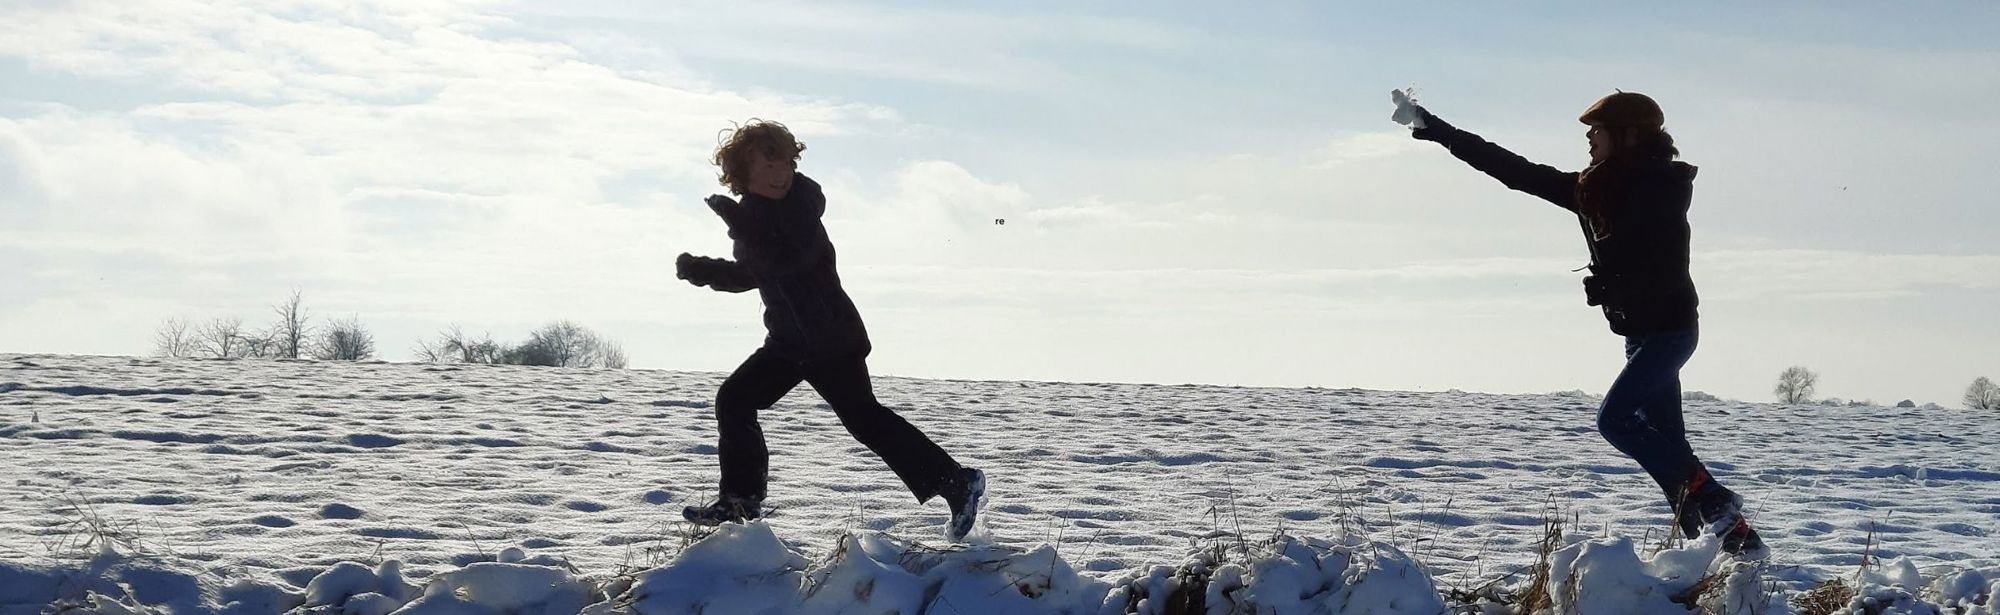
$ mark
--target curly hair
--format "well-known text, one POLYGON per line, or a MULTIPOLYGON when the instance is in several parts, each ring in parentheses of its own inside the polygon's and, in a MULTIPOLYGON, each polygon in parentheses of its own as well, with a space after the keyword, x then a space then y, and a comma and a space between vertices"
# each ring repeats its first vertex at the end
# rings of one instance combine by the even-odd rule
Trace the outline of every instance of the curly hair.
POLYGON ((1640 136, 1640 150, 1655 152, 1671 158, 1679 158, 1680 152, 1672 135, 1663 128, 1642 132, 1640 136))
POLYGON ((753 118, 742 125, 723 131, 720 143, 711 161, 720 168, 719 183, 729 187, 731 192, 738 195, 744 194, 748 183, 748 169, 758 155, 798 160, 806 147, 781 123, 753 118))

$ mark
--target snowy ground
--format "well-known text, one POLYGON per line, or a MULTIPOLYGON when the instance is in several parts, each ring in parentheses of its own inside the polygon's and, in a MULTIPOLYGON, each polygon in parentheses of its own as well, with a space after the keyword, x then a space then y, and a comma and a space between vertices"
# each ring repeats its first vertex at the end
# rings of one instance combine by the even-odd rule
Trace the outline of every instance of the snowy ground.
MULTIPOLYGON (((0 557, 18 567, 61 561, 91 521, 206 575, 298 589, 339 562, 399 561, 414 581, 457 570, 513 546, 599 576, 658 566, 687 540, 678 509, 711 496, 716 471, 709 401, 723 374, 439 365, 169 360, 0 354, 0 557)), ((989 474, 988 530, 996 543, 1028 551, 1050 544, 1044 564, 1076 569, 1080 583, 1145 576, 1153 565, 1184 563, 1193 544, 1221 529, 1250 536, 1361 537, 1404 550, 1444 587, 1469 587, 1532 563, 1550 511, 1581 523, 1582 533, 1627 538, 1647 555, 1669 516, 1653 484, 1593 433, 1593 398, 1351 390, 883 379, 877 394, 961 459, 989 474)), ((2000 420, 1966 411, 1689 402, 1690 435, 1719 478, 1745 496, 1787 579, 1851 576, 1865 554, 1907 560, 1930 576, 1954 569, 2000 570, 2000 420)), ((936 547, 946 513, 941 501, 919 507, 885 467, 851 439, 807 387, 763 415, 774 458, 768 531, 801 553, 820 558, 868 530, 936 547)))

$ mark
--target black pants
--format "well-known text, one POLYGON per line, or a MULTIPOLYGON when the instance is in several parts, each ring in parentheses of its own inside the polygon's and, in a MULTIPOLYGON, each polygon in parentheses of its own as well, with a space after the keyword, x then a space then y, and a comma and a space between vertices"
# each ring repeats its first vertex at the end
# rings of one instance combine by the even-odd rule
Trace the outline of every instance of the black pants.
POLYGON ((957 475, 960 465, 918 429, 876 401, 863 356, 800 364, 765 349, 758 349, 722 384, 714 407, 718 424, 722 495, 758 498, 765 496, 769 454, 758 419, 758 411, 770 407, 803 381, 811 384, 829 404, 849 433, 887 463, 921 503, 938 494, 947 481, 957 475))

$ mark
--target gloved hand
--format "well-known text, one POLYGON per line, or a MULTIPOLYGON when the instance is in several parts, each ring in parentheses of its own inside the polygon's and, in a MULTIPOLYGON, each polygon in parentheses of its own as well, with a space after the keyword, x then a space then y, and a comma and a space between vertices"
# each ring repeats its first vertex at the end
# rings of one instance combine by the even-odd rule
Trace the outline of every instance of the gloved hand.
POLYGON ((717 194, 713 194, 705 199, 705 202, 711 209, 721 213, 727 208, 737 205, 736 201, 728 196, 717 194))
POLYGON ((685 280, 696 286, 705 287, 721 292, 738 293, 756 289, 758 285, 753 275, 738 263, 726 259, 696 256, 684 252, 676 259, 676 273, 678 278, 685 280))
POLYGON ((721 259, 696 256, 684 252, 677 257, 676 264, 676 277, 687 281, 696 286, 706 286, 712 283, 716 277, 716 265, 721 259))
POLYGON ((1441 142, 1449 135, 1458 130, 1420 106, 1413 107, 1424 127, 1412 130, 1412 136, 1417 139, 1435 142, 1441 142))
POLYGON ((727 196, 718 194, 713 194, 705 198, 705 203, 722 219, 729 229, 728 234, 732 240, 740 238, 738 229, 742 211, 737 206, 737 201, 727 196))

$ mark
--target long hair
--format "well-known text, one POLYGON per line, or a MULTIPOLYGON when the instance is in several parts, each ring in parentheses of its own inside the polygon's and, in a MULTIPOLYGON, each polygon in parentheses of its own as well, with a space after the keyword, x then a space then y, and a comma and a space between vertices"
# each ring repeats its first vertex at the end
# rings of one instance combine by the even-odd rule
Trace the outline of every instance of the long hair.
POLYGON ((1664 128, 1634 127, 1625 129, 1634 132, 1615 136, 1612 154, 1602 161, 1592 164, 1580 174, 1575 193, 1578 211, 1589 225, 1592 239, 1603 240, 1611 236, 1608 211, 1621 196, 1636 167, 1649 158, 1671 160, 1680 156, 1672 136, 1664 128))
POLYGON ((1669 159, 1679 158, 1680 153, 1675 143, 1674 137, 1663 128, 1635 128, 1634 142, 1628 146, 1620 143, 1617 153, 1628 149, 1634 154, 1642 157, 1663 156, 1669 159))
POLYGON ((720 168, 719 183, 728 187, 733 194, 744 195, 748 182, 748 169, 758 155, 799 160, 806 147, 781 123, 753 118, 740 126, 724 131, 711 162, 720 168))

